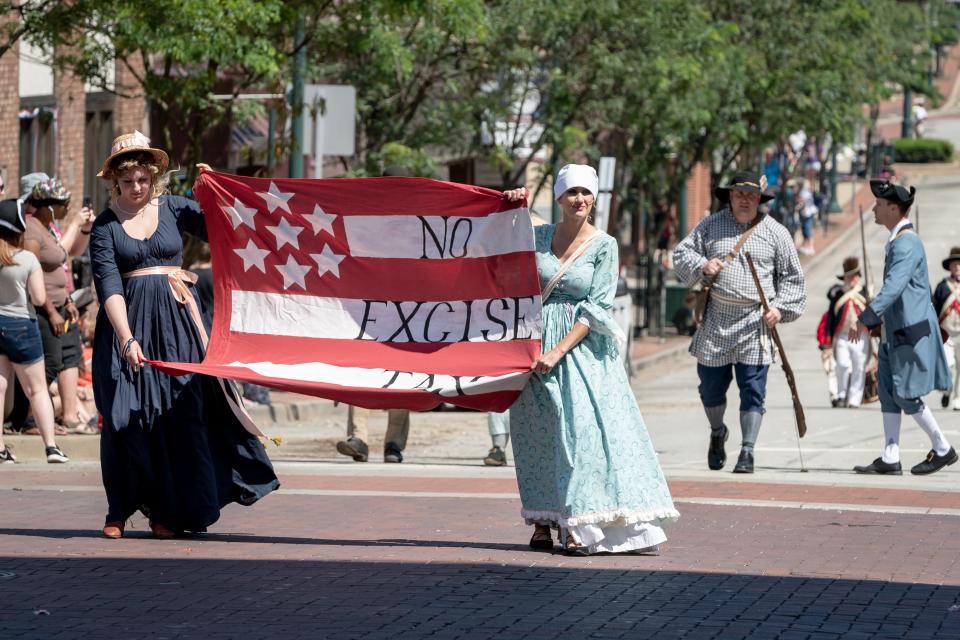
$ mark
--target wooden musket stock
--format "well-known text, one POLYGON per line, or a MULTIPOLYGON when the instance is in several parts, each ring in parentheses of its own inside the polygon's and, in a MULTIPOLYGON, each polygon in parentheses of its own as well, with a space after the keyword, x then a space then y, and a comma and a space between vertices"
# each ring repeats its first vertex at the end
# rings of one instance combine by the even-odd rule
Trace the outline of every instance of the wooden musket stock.
MULTIPOLYGON (((768 328, 768 329, 776 345, 781 359, 782 365, 792 397, 793 407, 796 419, 799 437, 803 437, 807 430, 803 408, 800 401, 794 373, 787 360, 786 353, 776 327, 768 328)), ((760 280, 749 252, 744 253, 758 293, 764 314, 771 310, 762 288, 760 280)))

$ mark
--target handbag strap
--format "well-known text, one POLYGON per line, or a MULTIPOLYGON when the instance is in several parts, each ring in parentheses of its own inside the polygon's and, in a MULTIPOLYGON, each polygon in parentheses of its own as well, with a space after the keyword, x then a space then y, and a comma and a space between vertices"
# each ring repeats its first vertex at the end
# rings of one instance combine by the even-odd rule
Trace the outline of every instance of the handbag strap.
POLYGON ((542 303, 545 303, 554 289, 570 266, 582 255, 593 241, 603 234, 598 229, 594 234, 587 238, 578 248, 566 261, 562 262, 560 268, 551 279, 543 290, 541 296, 542 303))

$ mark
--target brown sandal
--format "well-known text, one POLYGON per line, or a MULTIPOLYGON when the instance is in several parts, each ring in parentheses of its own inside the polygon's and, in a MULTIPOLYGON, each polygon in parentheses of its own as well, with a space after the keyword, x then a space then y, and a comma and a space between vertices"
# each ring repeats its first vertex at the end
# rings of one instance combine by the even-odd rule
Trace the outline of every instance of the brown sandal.
POLYGON ((553 550, 553 541, 551 528, 547 525, 534 525, 535 529, 529 543, 530 549, 545 550, 553 550))
POLYGON ((69 433, 83 435, 100 435, 100 431, 95 424, 86 423, 81 421, 69 423, 67 425, 69 433))
POLYGON ((589 556, 588 547, 575 541, 571 533, 567 532, 564 548, 565 554, 571 556, 589 556))

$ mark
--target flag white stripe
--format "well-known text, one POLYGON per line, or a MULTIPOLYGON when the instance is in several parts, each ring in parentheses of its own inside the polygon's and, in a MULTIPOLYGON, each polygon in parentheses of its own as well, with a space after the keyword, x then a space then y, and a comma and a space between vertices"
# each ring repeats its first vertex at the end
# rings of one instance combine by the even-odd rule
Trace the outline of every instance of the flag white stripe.
POLYGON ((455 376, 352 367, 345 367, 316 362, 292 364, 278 364, 270 362, 234 362, 225 366, 246 368, 263 377, 311 383, 320 383, 343 387, 400 390, 420 390, 432 392, 447 397, 484 394, 501 391, 515 391, 522 390, 531 374, 527 372, 518 372, 500 376, 455 376))
POLYGON ((333 339, 361 339, 382 342, 421 342, 450 343, 463 341, 478 342, 495 342, 519 339, 540 339, 541 304, 539 296, 470 300, 432 301, 428 302, 367 300, 233 290, 232 297, 231 331, 253 334, 333 339))
POLYGON ((383 216, 343 216, 350 253, 353 257, 406 259, 429 259, 478 258, 535 250, 531 221, 526 207, 480 217, 387 215, 383 216))

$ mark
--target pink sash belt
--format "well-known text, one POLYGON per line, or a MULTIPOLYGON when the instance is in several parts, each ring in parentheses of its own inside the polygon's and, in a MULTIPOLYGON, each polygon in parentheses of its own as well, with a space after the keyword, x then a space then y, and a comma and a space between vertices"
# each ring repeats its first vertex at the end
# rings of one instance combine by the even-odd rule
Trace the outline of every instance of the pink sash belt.
MULTIPOLYGON (((179 303, 187 306, 188 312, 198 331, 205 351, 209 342, 209 337, 206 331, 197 301, 188 287, 187 283, 196 284, 198 278, 196 274, 174 266, 155 266, 135 270, 122 274, 123 279, 156 275, 166 275, 173 298, 179 303)), ((216 377, 219 383, 228 404, 234 414, 248 432, 264 441, 269 438, 258 428, 242 403, 241 395, 235 384, 231 381, 216 377)), ((281 438, 270 438, 277 445, 281 443, 281 438)))

